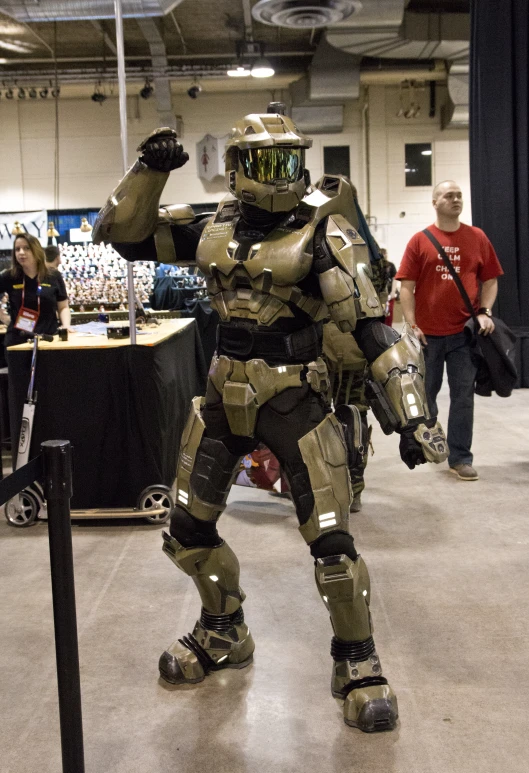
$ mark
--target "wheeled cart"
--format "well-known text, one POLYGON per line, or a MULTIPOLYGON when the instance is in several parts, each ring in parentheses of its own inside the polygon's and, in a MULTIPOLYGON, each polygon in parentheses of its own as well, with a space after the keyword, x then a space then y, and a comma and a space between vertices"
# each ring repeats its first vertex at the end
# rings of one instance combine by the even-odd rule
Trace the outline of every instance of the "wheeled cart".
MULTIPOLYGON (((38 367, 30 366, 37 349, 30 343, 10 348, 10 407, 13 437, 20 437, 20 425, 15 422, 29 402, 28 378, 33 369, 32 388, 39 399, 35 410, 36 397, 32 398, 33 426, 27 459, 35 456, 43 440, 61 437, 70 440, 74 450, 72 518, 140 518, 154 524, 166 522, 174 503, 172 489, 176 470, 178 449, 190 402, 194 395, 203 393, 206 371, 194 320, 170 320, 138 337, 136 345, 131 346, 128 339, 109 339, 105 336, 84 337, 71 333, 68 341, 38 342, 38 367)), ((40 484, 36 484, 21 493, 19 501, 10 500, 5 507, 6 518, 13 526, 26 527, 47 514, 40 484)), ((27 440, 27 433, 22 426, 22 434, 27 440)))

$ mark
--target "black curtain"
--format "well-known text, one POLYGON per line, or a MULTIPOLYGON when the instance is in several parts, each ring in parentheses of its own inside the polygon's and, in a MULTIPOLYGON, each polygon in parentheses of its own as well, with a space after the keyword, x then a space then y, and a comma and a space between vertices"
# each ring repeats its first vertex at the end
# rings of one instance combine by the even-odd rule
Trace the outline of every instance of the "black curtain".
POLYGON ((499 281, 497 314, 523 338, 529 329, 529 92, 529 0, 471 0, 470 123, 470 163, 473 224, 483 229, 494 245, 505 273, 499 281))

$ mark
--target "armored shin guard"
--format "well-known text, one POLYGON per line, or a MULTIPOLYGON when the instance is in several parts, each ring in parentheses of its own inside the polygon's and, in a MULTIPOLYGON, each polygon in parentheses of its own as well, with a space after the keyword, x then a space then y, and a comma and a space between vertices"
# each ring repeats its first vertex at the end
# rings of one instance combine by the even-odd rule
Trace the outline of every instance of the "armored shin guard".
POLYGON ((344 699, 344 720, 347 724, 368 732, 394 729, 398 715, 398 710, 396 697, 382 674, 382 668, 374 645, 369 607, 370 585, 367 567, 359 555, 355 561, 345 555, 336 555, 316 560, 316 580, 318 589, 329 612, 335 635, 332 640, 331 653, 334 661, 331 688, 333 696, 344 699))
POLYGON ((160 673, 163 679, 174 684, 186 682, 201 682, 208 672, 224 668, 243 668, 252 661, 254 643, 243 616, 242 603, 245 597, 239 585, 239 565, 236 557, 225 541, 216 547, 185 548, 173 537, 165 533, 163 550, 176 565, 193 579, 200 594, 203 606, 200 619, 196 623, 192 633, 177 640, 162 655, 159 662, 160 673))

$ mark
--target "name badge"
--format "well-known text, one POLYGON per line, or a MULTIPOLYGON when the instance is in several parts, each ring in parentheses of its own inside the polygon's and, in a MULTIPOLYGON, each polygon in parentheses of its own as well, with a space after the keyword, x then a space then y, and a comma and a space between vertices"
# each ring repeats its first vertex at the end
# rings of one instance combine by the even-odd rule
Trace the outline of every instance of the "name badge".
POLYGON ((33 333, 39 317, 39 312, 34 310, 21 307, 17 316, 14 327, 19 330, 29 333, 33 333))

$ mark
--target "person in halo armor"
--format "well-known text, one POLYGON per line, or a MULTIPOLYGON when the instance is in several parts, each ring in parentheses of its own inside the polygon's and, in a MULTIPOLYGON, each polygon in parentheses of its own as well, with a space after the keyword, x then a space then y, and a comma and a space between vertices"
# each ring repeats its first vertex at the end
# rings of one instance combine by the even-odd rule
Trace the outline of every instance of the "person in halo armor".
POLYGON ((94 242, 110 242, 124 258, 197 265, 206 278, 211 305, 220 315, 217 350, 211 364, 205 398, 195 397, 181 443, 177 475, 177 504, 172 512, 169 533, 163 533, 163 549, 167 556, 196 583, 203 609, 192 633, 178 640, 163 653, 158 664, 162 678, 171 683, 200 682, 211 670, 246 667, 251 661, 255 645, 243 616, 238 559, 216 529, 241 458, 262 442, 276 455, 288 477, 302 535, 315 561, 316 584, 332 621, 332 694, 344 700, 344 722, 368 732, 394 728, 398 714, 396 697, 384 677, 372 635, 369 574, 347 527, 352 490, 349 474, 362 450, 357 415, 346 405, 332 413, 325 397, 328 390, 327 369, 321 357, 322 321, 330 316, 341 331, 352 333, 369 364, 369 398, 385 432, 399 432, 401 457, 410 468, 427 461, 440 462, 447 457, 445 437, 435 417, 430 416, 424 392, 424 364, 418 340, 408 335, 401 338, 381 321, 384 313, 371 282, 367 247, 355 227, 351 184, 341 176, 325 175, 312 187, 304 163, 305 150, 313 142, 298 130, 280 103, 271 103, 266 114, 252 114, 237 123, 226 146, 226 180, 229 191, 212 217, 196 219, 190 206, 158 207, 161 194, 170 172, 189 160, 173 130, 157 129, 139 146, 140 156, 102 208, 94 228, 94 242))

